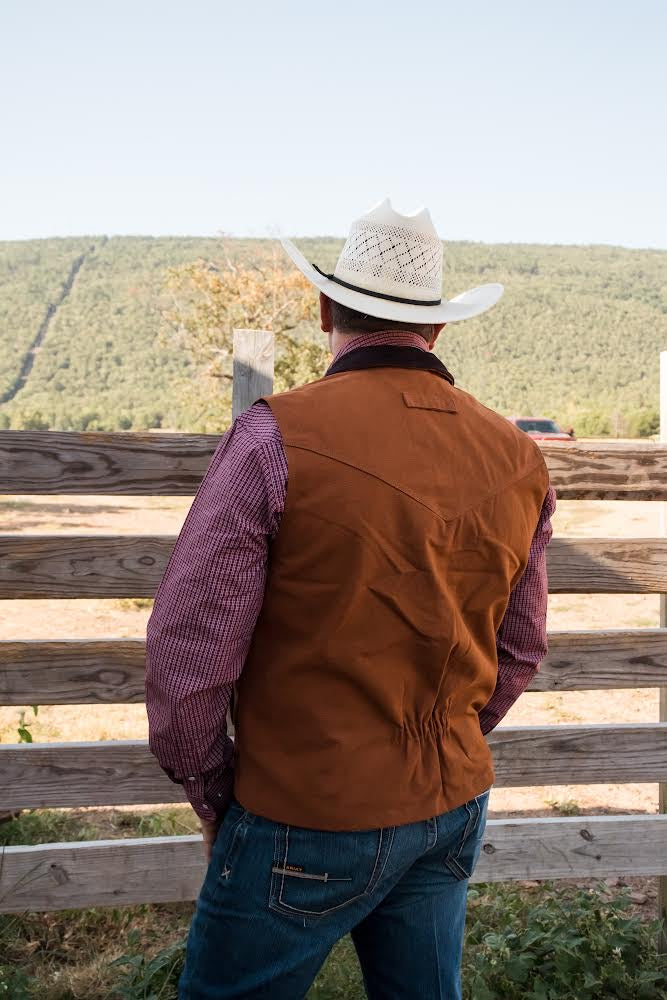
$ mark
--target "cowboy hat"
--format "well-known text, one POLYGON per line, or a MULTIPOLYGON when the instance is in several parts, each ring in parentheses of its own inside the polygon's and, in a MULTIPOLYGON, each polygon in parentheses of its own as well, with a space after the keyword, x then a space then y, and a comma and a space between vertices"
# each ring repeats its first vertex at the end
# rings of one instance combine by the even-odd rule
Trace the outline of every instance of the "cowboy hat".
POLYGON ((442 298, 442 245, 426 207, 411 215, 401 215, 392 208, 391 201, 387 198, 352 223, 349 234, 333 273, 328 274, 309 262, 290 240, 282 238, 281 243, 294 263, 313 285, 333 300, 362 313, 379 318, 410 323, 439 323, 460 321, 480 314, 492 307, 503 294, 503 284, 491 283, 475 287, 448 300, 442 298))

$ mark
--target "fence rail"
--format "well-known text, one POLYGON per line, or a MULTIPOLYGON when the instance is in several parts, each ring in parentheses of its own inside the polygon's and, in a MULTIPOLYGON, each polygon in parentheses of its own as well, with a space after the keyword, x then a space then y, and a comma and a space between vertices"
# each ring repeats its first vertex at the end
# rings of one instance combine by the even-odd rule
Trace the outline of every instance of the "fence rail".
MULTIPOLYGON (((145 638, 111 638, 107 639, 0 640, 0 704, 22 706, 34 703, 42 705, 139 703, 144 701, 145 638)), ((549 633, 549 653, 529 686, 528 691, 577 691, 667 686, 667 629, 619 629, 603 631, 553 631, 549 633)))
MULTIPOLYGON (((196 492, 219 440, 215 435, 173 433, 0 431, 0 479, 6 494, 192 495, 196 492)), ((561 499, 667 500, 667 445, 568 442, 542 445, 552 481, 561 499)))
MULTIPOLYGON (((33 744, 7 744, 0 746, 0 800, 5 808, 77 807, 98 805, 153 804, 186 801, 181 786, 170 781, 160 769, 144 740, 33 744)), ((618 725, 570 725, 503 727, 488 735, 493 754, 498 788, 554 784, 590 784, 614 782, 646 782, 667 781, 667 722, 618 725)))
MULTIPOLYGON (((158 587, 176 539, 169 535, 36 535, 0 534, 0 599, 97 597, 101 598, 152 597, 158 587)), ((554 538, 547 551, 550 593, 655 593, 667 591, 667 538, 554 538)))
MULTIPOLYGON (((192 900, 198 893, 205 871, 199 836, 176 836, 16 847, 7 849, 0 887, 0 911, 51 910, 67 908, 192 900)), ((515 879, 574 878, 651 875, 663 870, 667 847, 667 825, 660 816, 639 815, 630 817, 586 816, 567 818, 490 820, 487 825, 484 846, 473 881, 496 882, 515 879)))
MULTIPOLYGON (((220 439, 211 434, 0 432, 0 481, 6 494, 193 495, 220 439)), ((0 861, 0 912, 192 899, 198 892, 204 868, 198 837, 164 837, 6 848, 0 861)), ((602 877, 612 875, 667 875, 667 814, 489 821, 476 880, 493 881, 522 878, 602 877)), ((183 801, 183 789, 167 780, 142 740, 0 746, 0 803, 4 809, 149 804, 183 801)), ((0 535, 0 598, 151 597, 159 584, 176 538, 168 535, 0 535)), ((658 782, 667 789, 667 721, 642 724, 502 727, 490 734, 498 785, 589 784, 604 782, 658 782)), ((144 638, 0 641, 0 704, 118 704, 144 701, 144 638)), ((657 687, 667 693, 667 626, 656 629, 618 629, 551 632, 549 654, 530 691, 597 691, 613 688, 657 687)), ((551 593, 667 594, 667 538, 555 538, 547 553, 551 593)), ((569 444, 542 447, 560 499, 667 500, 667 445, 569 444)), ((265 332, 236 332, 233 415, 271 389, 271 340, 265 332)))

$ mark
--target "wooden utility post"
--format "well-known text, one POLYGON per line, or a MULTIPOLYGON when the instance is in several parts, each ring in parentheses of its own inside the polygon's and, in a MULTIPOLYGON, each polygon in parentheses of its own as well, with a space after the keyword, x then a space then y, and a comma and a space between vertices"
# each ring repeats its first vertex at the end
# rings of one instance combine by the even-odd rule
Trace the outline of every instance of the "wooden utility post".
MULTIPOLYGON (((236 329, 233 334, 233 363, 232 416, 233 420, 262 396, 271 394, 273 390, 275 347, 275 338, 272 332, 261 330, 246 330, 236 329)), ((231 702, 227 714, 227 731, 230 736, 234 737, 233 715, 237 697, 237 686, 235 682, 231 702)))
MULTIPOLYGON (((667 350, 660 353, 660 438, 661 444, 667 442, 667 350)), ((659 949, 662 953, 667 953, 667 876, 660 876, 658 880, 658 916, 663 922, 660 934, 659 949)), ((659 722, 667 722, 667 687, 661 687, 659 693, 659 722)), ((667 628, 667 594, 660 593, 660 628, 667 628)), ((659 783, 659 813, 667 813, 667 783, 659 783)), ((667 534, 667 503, 663 502, 661 506, 661 535, 667 534)))

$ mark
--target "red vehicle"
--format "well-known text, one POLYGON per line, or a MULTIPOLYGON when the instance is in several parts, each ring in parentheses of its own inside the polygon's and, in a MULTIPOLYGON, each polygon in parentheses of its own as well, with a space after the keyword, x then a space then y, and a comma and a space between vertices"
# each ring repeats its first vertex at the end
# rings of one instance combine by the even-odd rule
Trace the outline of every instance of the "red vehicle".
POLYGON ((573 427, 566 431, 560 429, 554 421, 548 418, 538 417, 522 417, 512 416, 507 418, 516 426, 525 432, 532 438, 537 440, 554 441, 570 441, 575 439, 573 427))

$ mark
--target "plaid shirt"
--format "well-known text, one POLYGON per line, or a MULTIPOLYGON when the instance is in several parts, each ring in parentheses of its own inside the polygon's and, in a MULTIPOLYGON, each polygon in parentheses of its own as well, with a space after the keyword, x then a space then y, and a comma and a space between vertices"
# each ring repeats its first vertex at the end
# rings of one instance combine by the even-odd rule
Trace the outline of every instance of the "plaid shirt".
MULTIPOLYGON (((260 400, 238 417, 220 440, 182 528, 159 587, 147 626, 146 693, 150 748, 170 778, 182 784, 194 809, 202 819, 212 820, 223 815, 233 793, 233 741, 227 733, 226 720, 233 684, 241 673, 262 604, 266 581, 269 546, 279 527, 287 488, 287 462, 278 426, 268 405, 260 400)), ((552 533, 550 518, 555 508, 555 491, 549 488, 533 540, 528 565, 512 594, 497 636, 498 672, 495 693, 479 715, 483 733, 495 727, 527 686, 547 652, 546 629, 547 583, 545 550, 552 533)), ((341 347, 334 360, 356 347, 390 344, 426 348, 424 339, 414 333, 391 330, 354 337, 341 347)))

